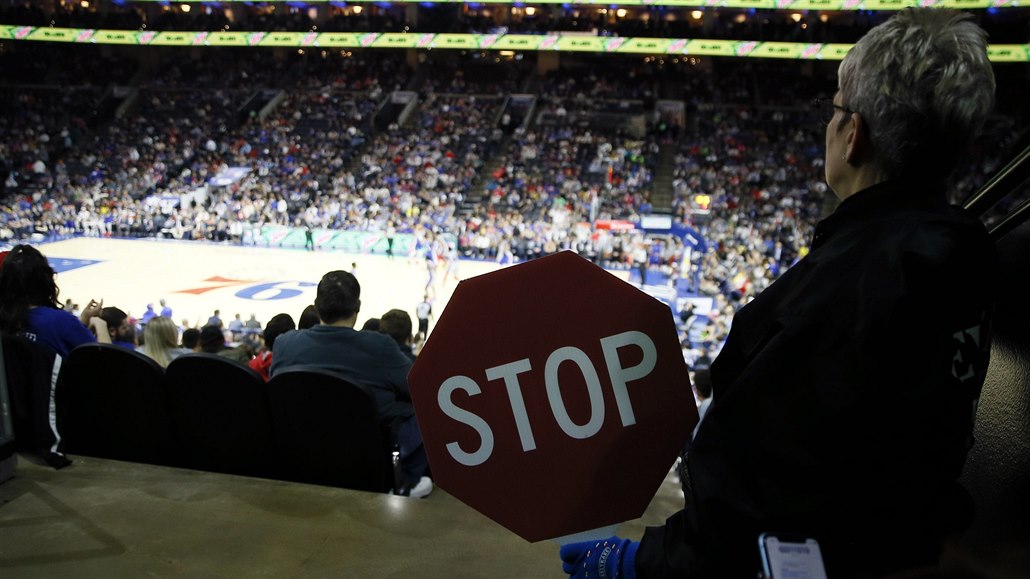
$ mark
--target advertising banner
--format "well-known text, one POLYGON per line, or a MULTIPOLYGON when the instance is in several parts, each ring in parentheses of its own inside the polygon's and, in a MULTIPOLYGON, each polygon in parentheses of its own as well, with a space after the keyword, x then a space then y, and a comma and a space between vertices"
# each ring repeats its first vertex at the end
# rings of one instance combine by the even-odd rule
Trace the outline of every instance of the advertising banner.
POLYGON ((174 46, 188 46, 192 44, 192 40, 195 34, 191 32, 159 32, 156 37, 149 43, 153 45, 174 46))
POLYGON ((59 42, 71 42, 75 41, 79 31, 78 29, 62 28, 35 28, 25 37, 29 40, 59 42))
MULTIPOLYGON (((523 35, 371 33, 209 32, 172 32, 80 29, 0 25, 0 39, 109 44, 175 46, 330 47, 417 49, 509 50, 640 54, 841 60, 852 45, 843 44, 798 43, 664 38, 600 37, 575 34, 523 35)), ((996 62, 1030 62, 1030 44, 995 44, 988 47, 989 60, 996 62)), ((909 0, 874 0, 878 2, 905 2, 909 0)), ((947 0, 969 2, 974 0, 947 0)), ((825 0, 802 0, 820 2, 825 0)))
POLYGON ((135 31, 113 30, 97 30, 93 36, 92 41, 99 44, 119 44, 132 45, 139 44, 139 33, 135 31))

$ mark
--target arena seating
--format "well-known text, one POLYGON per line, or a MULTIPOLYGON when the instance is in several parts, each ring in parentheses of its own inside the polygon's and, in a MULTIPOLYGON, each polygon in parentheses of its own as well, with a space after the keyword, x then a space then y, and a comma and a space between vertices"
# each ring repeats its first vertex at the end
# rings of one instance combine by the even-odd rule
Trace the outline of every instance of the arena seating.
POLYGON ((276 374, 266 387, 271 406, 275 444, 280 460, 281 478, 291 481, 388 493, 400 479, 390 445, 381 429, 374 400, 366 388, 354 384, 331 372, 313 367, 297 366, 276 374))
POLYGON ((61 360, 53 351, 46 347, 19 336, 3 335, 1 347, 8 391, 9 411, 15 436, 14 445, 16 450, 34 455, 54 468, 62 468, 68 465, 69 461, 64 454, 64 442, 56 428, 55 393, 61 360))
POLYGON ((255 371, 234 361, 214 354, 194 353, 178 357, 169 364, 165 376, 167 387, 169 411, 173 426, 174 455, 182 466, 221 473, 274 478, 277 468, 273 450, 272 419, 263 380, 255 371))
MULTIPOLYGON (((210 50, 203 59, 166 59, 134 76, 123 117, 105 113, 99 105, 111 96, 97 87, 74 85, 75 62, 101 56, 85 46, 81 55, 57 48, 66 59, 53 61, 56 78, 71 78, 72 86, 43 85, 30 90, 0 89, 6 112, 0 117, 0 165, 7 164, 6 200, 0 206, 0 239, 53 239, 72 235, 177 238, 239 243, 264 226, 287 226, 381 232, 392 226, 398 233, 450 232, 462 257, 518 261, 573 248, 606 267, 627 268, 638 234, 583 228, 598 218, 638 222, 652 211, 670 212, 677 223, 693 226, 715 252, 692 255, 690 290, 715 299, 726 323, 704 329, 718 345, 735 309, 757 294, 805 252, 815 221, 834 204, 822 181, 822 132, 803 98, 833 91, 829 67, 803 72, 792 63, 719 60, 706 67, 647 59, 564 59, 559 70, 535 76, 523 62, 494 63, 453 52, 434 56, 412 69, 401 54, 384 51, 281 55, 269 62, 256 51, 210 50), (207 202, 170 208, 161 204, 203 186, 215 173, 235 165, 252 171, 228 187, 209 187, 207 202), (531 106, 514 128, 501 123, 513 90, 530 91, 531 106), (264 90, 279 95, 261 117, 241 116, 239 107, 264 90), (657 100, 682 101, 684 117, 671 127, 655 116, 657 100), (393 90, 410 90, 418 99, 405 118, 388 106, 393 90)), ((1012 112, 1013 90, 1023 79, 999 67, 999 117, 990 122, 983 142, 953 185, 958 199, 976 189, 1025 133, 1025 113, 1012 112)), ((682 276, 683 245, 650 238, 652 271, 682 276)), ((126 76, 113 73, 102 80, 120 85, 126 76)))
MULTIPOLYGON (((657 188, 667 189, 671 199, 657 208, 702 232, 712 251, 692 257, 699 272, 695 292, 713 299, 714 308, 681 336, 692 355, 714 357, 735 312, 805 254, 815 221, 834 203, 822 180, 823 133, 803 98, 833 91, 832 72, 828 65, 724 60, 698 65, 643 59, 567 59, 549 74, 533 74, 532 66, 463 61, 460 75, 440 56, 410 68, 405 54, 312 50, 306 55, 211 49, 201 58, 156 56, 139 59, 103 54, 94 46, 43 47, 25 43, 0 58, 0 235, 10 239, 48 239, 72 235, 152 237, 240 242, 242 225, 312 225, 336 229, 454 232, 465 257, 528 259, 570 247, 611 267, 629 267, 633 236, 575 227, 596 217, 637 222, 655 208, 657 188), (164 210, 159 202, 203 187, 214 174, 234 165, 253 169, 241 182, 211 190, 207 203, 164 210), (524 123, 500 130, 506 102, 515 93, 529 93, 534 104, 524 123), (385 113, 394 90, 418 95, 407 121, 385 113), (683 124, 659 129, 657 100, 684 105, 683 124), (263 90, 275 95, 266 111, 242 114, 243 105, 263 90), (632 136, 625 129, 637 118, 646 119, 632 136)), ((280 374, 266 385, 247 369, 217 356, 191 353, 173 362, 165 372, 137 353, 97 344, 77 349, 65 362, 56 396, 59 427, 68 453, 382 492, 393 489, 397 474, 365 390, 331 374, 307 369, 280 374)), ((1024 494, 1030 475, 1030 369, 1025 284, 1029 242, 1026 226, 999 243, 1007 292, 999 306, 992 365, 979 407, 976 438, 962 477, 978 507, 964 546, 973 550, 1016 544, 1030 537, 1030 503, 1024 494)), ((1026 136, 1025 69, 998 67, 1000 112, 953 186, 957 199, 976 189, 1026 136)), ((854 26, 826 26, 806 17, 806 29, 764 10, 746 24, 727 17, 708 23, 704 37, 850 42, 878 17, 859 12, 854 26)), ((627 19, 616 23, 568 14, 560 18, 513 18, 508 32, 599 29, 604 34, 694 37, 702 32, 685 21, 627 19)), ((19 390, 24 444, 60 465, 59 444, 48 428, 49 391, 45 379, 30 390, 19 390)), ((384 7, 364 16, 337 14, 319 30, 403 30, 408 24, 403 11, 384 7)), ((312 23, 304 13, 266 15, 242 6, 233 30, 309 30, 312 23)), ((144 19, 132 8, 114 8, 105 16, 73 7, 57 17, 58 26, 138 26, 144 19)), ((489 32, 492 21, 472 12, 459 19, 423 18, 420 30, 489 32)), ((171 12, 158 21, 168 29, 190 30, 229 24, 218 16, 171 12)), ((679 264, 684 248, 648 238, 649 247, 662 245, 652 265, 679 264)), ((50 15, 26 7, 0 10, 0 21, 14 12, 26 24, 47 25, 50 15)), ((5 360, 28 361, 31 351, 25 342, 4 337, 5 360)), ((993 42, 1026 42, 1025 29, 1002 26, 993 42)))
POLYGON ((57 390, 58 426, 66 443, 66 452, 126 461, 156 464, 168 464, 171 450, 171 433, 165 389, 164 371, 158 364, 143 354, 110 344, 87 344, 74 349, 63 365, 57 390))
MULTIPOLYGON (((87 344, 74 349, 62 367, 55 401, 58 428, 68 454, 97 457, 378 492, 390 492, 400 480, 396 458, 380 425, 373 400, 366 388, 350 383, 335 373, 301 366, 279 374, 266 384, 254 371, 222 356, 200 353, 188 354, 175 359, 165 371, 143 354, 108 344, 87 344)), ((19 418, 39 414, 40 445, 47 444, 49 397, 26 401, 27 389, 15 390, 19 418)), ((14 338, 4 337, 5 351, 24 354, 14 338)), ((31 427, 18 423, 19 432, 31 432, 31 427)))

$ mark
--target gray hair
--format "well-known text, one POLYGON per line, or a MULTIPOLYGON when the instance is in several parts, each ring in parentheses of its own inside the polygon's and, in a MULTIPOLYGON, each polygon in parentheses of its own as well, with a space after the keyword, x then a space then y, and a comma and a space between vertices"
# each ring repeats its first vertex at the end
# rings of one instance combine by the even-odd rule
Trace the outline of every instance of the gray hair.
POLYGON ((968 14, 946 9, 908 8, 870 30, 846 55, 839 68, 839 89, 842 105, 859 113, 868 126, 876 161, 888 178, 935 175, 944 179, 980 131, 994 101, 995 81, 986 50, 986 33, 974 23, 968 14))

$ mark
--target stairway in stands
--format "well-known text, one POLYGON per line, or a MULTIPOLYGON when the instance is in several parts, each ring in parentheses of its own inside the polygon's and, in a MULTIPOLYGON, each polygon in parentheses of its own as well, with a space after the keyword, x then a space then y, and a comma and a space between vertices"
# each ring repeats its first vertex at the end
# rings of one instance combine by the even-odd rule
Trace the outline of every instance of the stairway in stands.
POLYGON ((660 144, 658 157, 653 180, 653 189, 651 197, 651 202, 656 213, 664 213, 671 212, 674 195, 673 188, 676 154, 678 147, 678 143, 674 141, 660 144))

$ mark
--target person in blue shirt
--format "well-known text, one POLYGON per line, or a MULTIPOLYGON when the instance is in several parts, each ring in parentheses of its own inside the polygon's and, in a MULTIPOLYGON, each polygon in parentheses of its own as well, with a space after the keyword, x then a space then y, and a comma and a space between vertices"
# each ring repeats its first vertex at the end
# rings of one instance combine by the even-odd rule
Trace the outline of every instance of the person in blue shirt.
POLYGON ((147 304, 145 313, 143 315, 141 320, 141 324, 145 326, 146 324, 150 322, 153 318, 158 316, 154 309, 153 304, 147 304))
POLYGON ((7 335, 20 335, 32 341, 39 342, 51 348, 63 358, 76 346, 91 342, 111 343, 106 321, 100 317, 102 303, 91 299, 78 318, 64 310, 58 299, 59 290, 54 279, 55 274, 44 255, 30 245, 17 245, 7 255, 0 270, 0 330, 7 335))
POLYGON ((223 327, 223 323, 220 317, 220 310, 216 309, 205 325, 214 326, 220 329, 223 327))

